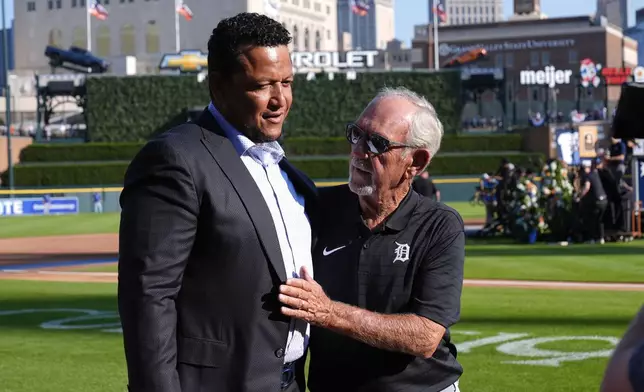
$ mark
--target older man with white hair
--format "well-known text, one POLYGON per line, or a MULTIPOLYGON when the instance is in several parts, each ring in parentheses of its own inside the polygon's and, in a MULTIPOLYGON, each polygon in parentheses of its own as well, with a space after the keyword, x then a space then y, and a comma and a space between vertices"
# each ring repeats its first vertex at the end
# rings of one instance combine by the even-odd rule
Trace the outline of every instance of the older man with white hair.
POLYGON ((440 203, 421 196, 411 189, 412 179, 426 168, 440 147, 443 129, 434 109, 426 99, 404 88, 383 89, 367 106, 356 122, 347 125, 346 132, 352 149, 349 185, 320 189, 321 222, 313 255, 315 279, 303 268, 299 278, 290 279, 280 287, 279 299, 285 305, 281 311, 286 315, 307 321, 312 325, 310 346, 309 391, 422 391, 427 392, 458 391, 458 381, 463 371, 456 359, 456 349, 450 338, 449 328, 459 320, 464 260, 464 229, 462 219, 456 211, 440 203))

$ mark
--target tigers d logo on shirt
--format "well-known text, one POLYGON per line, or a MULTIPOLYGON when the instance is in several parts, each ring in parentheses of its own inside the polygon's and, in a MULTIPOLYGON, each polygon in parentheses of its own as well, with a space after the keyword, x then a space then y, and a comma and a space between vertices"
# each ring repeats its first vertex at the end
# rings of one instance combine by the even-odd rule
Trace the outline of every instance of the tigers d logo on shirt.
POLYGON ((409 258, 410 248, 408 244, 401 244, 397 242, 394 243, 398 246, 397 247, 394 251, 395 255, 395 260, 394 258, 393 263, 395 263, 399 261, 403 263, 409 260, 409 258))

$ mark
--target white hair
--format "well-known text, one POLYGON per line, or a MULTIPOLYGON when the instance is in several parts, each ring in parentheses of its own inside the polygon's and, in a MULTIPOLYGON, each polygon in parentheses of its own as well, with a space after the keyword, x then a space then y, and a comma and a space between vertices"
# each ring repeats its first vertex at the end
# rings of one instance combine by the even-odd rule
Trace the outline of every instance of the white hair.
POLYGON ((432 104, 424 97, 404 87, 398 87, 394 88, 386 87, 380 90, 374 101, 381 98, 394 97, 399 97, 405 99, 413 104, 417 107, 417 111, 412 115, 407 142, 412 148, 423 148, 428 150, 432 159, 436 155, 440 148, 442 139, 444 132, 443 127, 432 104))
MULTIPOLYGON (((415 105, 417 109, 411 118, 406 145, 407 144, 413 148, 422 148, 428 150, 432 159, 439 150, 444 131, 442 124, 438 118, 435 109, 425 98, 414 92, 404 87, 391 88, 385 87, 379 91, 376 97, 371 101, 372 103, 381 98, 398 97, 405 99, 415 105)), ((351 191, 360 196, 367 196, 373 194, 376 189, 374 184, 360 185, 354 184, 351 177, 351 166, 360 164, 356 159, 352 159, 350 164, 349 179, 348 183, 351 191)), ((409 150, 405 149, 405 153, 409 150)))

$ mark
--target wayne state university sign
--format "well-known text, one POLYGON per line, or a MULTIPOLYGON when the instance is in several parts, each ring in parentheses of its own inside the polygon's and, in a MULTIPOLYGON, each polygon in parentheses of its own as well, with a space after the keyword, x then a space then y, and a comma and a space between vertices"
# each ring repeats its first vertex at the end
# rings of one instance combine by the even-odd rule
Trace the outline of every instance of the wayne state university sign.
POLYGON ((573 73, 573 71, 569 69, 563 70, 559 70, 552 66, 547 66, 542 70, 523 70, 520 72, 519 79, 521 85, 541 85, 553 88, 559 85, 565 85, 570 84, 573 73))
POLYGON ((517 51, 541 49, 564 48, 569 48, 575 46, 575 39, 537 40, 529 39, 521 41, 503 41, 495 42, 458 44, 452 43, 441 43, 439 46, 439 54, 443 57, 462 53, 474 49, 481 48, 485 49, 489 52, 508 51, 517 51))

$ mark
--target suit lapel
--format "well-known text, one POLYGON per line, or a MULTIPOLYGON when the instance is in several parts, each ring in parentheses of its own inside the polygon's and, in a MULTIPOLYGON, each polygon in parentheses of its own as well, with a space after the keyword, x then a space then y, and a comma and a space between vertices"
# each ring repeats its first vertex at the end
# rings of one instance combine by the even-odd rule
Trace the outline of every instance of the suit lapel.
POLYGON ((286 281, 286 273, 279 243, 272 217, 264 199, 254 180, 244 165, 231 142, 226 138, 224 133, 208 110, 206 109, 196 121, 198 125, 223 137, 219 138, 207 132, 203 132, 202 143, 230 181, 232 185, 247 211, 255 227, 258 236, 266 254, 281 281, 286 281))

